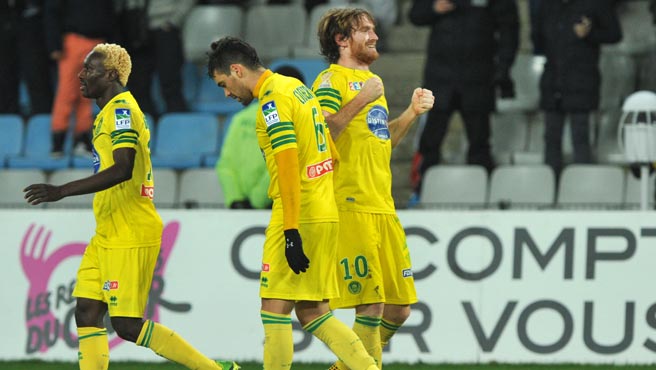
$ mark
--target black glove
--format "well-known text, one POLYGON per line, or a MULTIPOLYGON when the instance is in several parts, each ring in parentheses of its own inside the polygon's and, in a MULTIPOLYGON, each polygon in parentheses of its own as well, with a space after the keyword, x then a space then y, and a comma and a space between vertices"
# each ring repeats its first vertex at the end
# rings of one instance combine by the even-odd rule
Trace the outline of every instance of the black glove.
POLYGON ((499 90, 499 94, 502 99, 514 98, 516 96, 515 91, 514 82, 507 71, 496 72, 493 81, 494 86, 499 90))
POLYGON ((304 272, 309 268, 309 260, 304 253, 303 250, 301 237, 297 229, 291 229, 287 230, 284 230, 285 240, 286 241, 285 254, 289 267, 297 274, 304 272))

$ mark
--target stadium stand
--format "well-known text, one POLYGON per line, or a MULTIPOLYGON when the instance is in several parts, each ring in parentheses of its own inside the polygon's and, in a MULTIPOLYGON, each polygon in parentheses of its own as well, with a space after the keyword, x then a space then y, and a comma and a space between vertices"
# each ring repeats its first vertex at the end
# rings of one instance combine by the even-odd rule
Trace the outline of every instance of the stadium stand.
POLYGON ((219 125, 216 116, 206 113, 170 113, 162 116, 157 126, 155 146, 151 158, 154 167, 158 168, 162 167, 180 169, 200 167, 202 163, 202 158, 205 154, 217 152, 217 144, 219 140, 219 125))
POLYGON ((487 201, 487 194, 488 176, 484 167, 475 165, 437 165, 429 168, 426 172, 421 192, 420 205, 425 208, 437 207, 470 208, 485 208, 487 201))
POLYGON ((215 207, 224 206, 224 197, 219 183, 217 174, 215 170, 210 168, 205 168, 201 169, 190 169, 182 172, 180 179, 180 191, 179 200, 180 206, 187 208, 210 207, 215 207))

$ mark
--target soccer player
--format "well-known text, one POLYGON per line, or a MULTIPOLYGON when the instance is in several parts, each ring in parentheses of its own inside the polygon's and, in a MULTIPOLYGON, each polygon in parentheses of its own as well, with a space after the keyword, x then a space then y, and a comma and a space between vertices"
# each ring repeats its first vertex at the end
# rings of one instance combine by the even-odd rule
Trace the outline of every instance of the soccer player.
MULTIPOLYGON (((434 100, 431 90, 415 88, 409 106, 398 118, 388 121, 388 108, 381 79, 369 70, 369 66, 378 58, 374 20, 370 13, 362 9, 345 8, 329 10, 319 22, 318 32, 322 54, 331 65, 316 78, 313 89, 320 102, 327 123, 341 158, 335 167, 335 193, 339 212, 340 226, 336 268, 340 285, 340 297, 329 300, 331 309, 344 308, 355 308, 356 315, 353 329, 361 339, 370 354, 377 360, 378 366, 382 367, 382 349, 410 314, 410 305, 417 301, 409 254, 404 231, 397 217, 391 192, 392 185, 390 164, 392 148, 399 143, 417 117, 432 108, 434 100)), ((337 361, 331 369, 347 369, 343 361, 337 361)))
POLYGON ((163 225, 153 203, 154 180, 151 166, 149 145, 150 131, 143 114, 133 96, 125 88, 131 69, 130 57, 125 49, 115 44, 98 44, 85 58, 83 69, 78 73, 82 95, 96 101, 101 110, 93 124, 94 175, 58 186, 47 184, 34 184, 25 188, 25 197, 30 204, 37 205, 43 202, 54 202, 68 196, 94 193, 94 212, 97 224, 96 233, 85 250, 78 272, 73 296, 77 297, 75 315, 79 345, 79 366, 81 370, 109 369, 109 354, 107 331, 103 324, 103 316, 108 312, 114 329, 120 338, 150 349, 161 356, 195 370, 236 370, 240 366, 228 361, 216 362, 203 355, 172 330, 150 320, 142 320, 160 248, 163 225))
POLYGON ((335 253, 338 218, 333 189, 333 154, 329 133, 322 115, 319 102, 311 90, 297 79, 281 75, 264 68, 255 50, 247 43, 237 38, 226 37, 211 44, 211 50, 208 54, 208 74, 227 95, 245 105, 258 98, 260 107, 256 120, 256 131, 259 145, 263 152, 271 179, 268 195, 273 199, 272 215, 265 237, 260 285, 261 317, 265 334, 263 363, 265 370, 288 370, 291 366, 293 354, 291 311, 295 310, 302 327, 322 341, 351 368, 357 370, 377 370, 374 359, 369 355, 354 332, 330 313, 327 299, 338 296, 335 269, 335 253))

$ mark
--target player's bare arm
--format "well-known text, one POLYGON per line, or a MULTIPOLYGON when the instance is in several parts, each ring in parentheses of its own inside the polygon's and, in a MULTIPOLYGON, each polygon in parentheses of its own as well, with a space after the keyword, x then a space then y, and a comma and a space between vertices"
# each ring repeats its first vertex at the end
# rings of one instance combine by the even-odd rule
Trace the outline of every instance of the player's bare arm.
POLYGON ((431 90, 420 88, 416 88, 413 93, 409 106, 400 116, 389 122, 388 124, 392 143, 392 147, 395 147, 406 135, 413 122, 415 121, 417 117, 432 109, 434 102, 434 97, 431 90))
POLYGON ((384 89, 382 79, 376 77, 372 77, 364 82, 363 86, 359 93, 348 103, 341 107, 339 111, 333 114, 324 111, 323 113, 331 133, 333 140, 337 140, 337 139, 341 133, 359 112, 368 104, 374 101, 384 94, 384 89))
POLYGON ((37 205, 44 202, 55 202, 65 197, 84 194, 93 193, 104 190, 131 179, 136 151, 132 148, 120 148, 113 151, 114 165, 89 177, 74 181, 58 186, 47 184, 34 184, 30 185, 24 189, 25 194, 24 197, 30 205, 37 205))

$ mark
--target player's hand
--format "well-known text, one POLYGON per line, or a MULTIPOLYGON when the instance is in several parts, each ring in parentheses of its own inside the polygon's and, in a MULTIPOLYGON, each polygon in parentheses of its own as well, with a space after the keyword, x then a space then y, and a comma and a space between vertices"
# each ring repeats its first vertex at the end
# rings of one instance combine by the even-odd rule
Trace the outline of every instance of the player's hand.
POLYGON ((574 31, 578 38, 582 39, 586 37, 587 37, 590 32, 592 27, 592 23, 590 18, 586 16, 582 16, 580 22, 575 23, 574 26, 574 31))
POLYGON ((436 0, 433 5, 433 9, 436 13, 440 14, 444 14, 449 12, 455 9, 455 5, 449 0, 436 0))
POLYGON ((359 96, 363 96, 366 100, 367 104, 374 101, 383 95, 384 91, 383 83, 381 79, 377 77, 372 77, 365 81, 358 95, 359 96))
POLYGON ((25 193, 24 197, 30 205, 37 205, 44 202, 54 202, 59 200, 63 198, 62 193, 61 195, 60 187, 48 184, 32 184, 27 187, 23 190, 25 193))
POLYGON ((416 115, 420 115, 428 111, 433 107, 435 99, 431 90, 420 88, 416 88, 413 92, 411 102, 411 106, 413 110, 416 115))
POLYGON ((309 268, 309 260, 303 251, 302 240, 300 235, 297 229, 291 229, 287 230, 284 230, 285 240, 286 241, 285 254, 289 267, 297 274, 304 272, 309 268))

